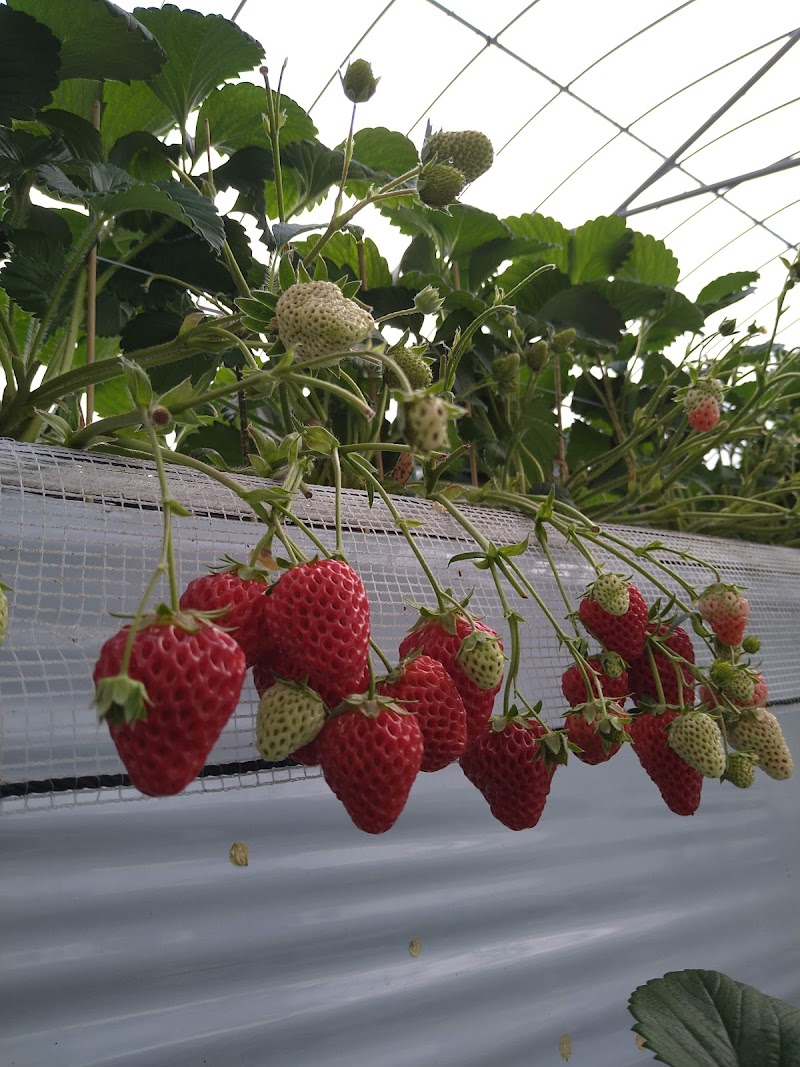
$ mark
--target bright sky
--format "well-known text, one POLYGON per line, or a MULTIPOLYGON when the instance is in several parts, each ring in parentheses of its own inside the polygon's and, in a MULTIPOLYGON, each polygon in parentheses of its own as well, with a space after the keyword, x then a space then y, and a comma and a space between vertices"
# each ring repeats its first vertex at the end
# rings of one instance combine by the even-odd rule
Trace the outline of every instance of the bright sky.
MULTIPOLYGON (((468 189, 463 200, 501 216, 542 210, 571 228, 629 202, 635 208, 800 156, 795 134, 800 116, 797 70, 800 12, 795 0, 763 0, 757 5, 728 5, 715 0, 549 0, 448 0, 362 0, 344 5, 322 0, 277 4, 261 0, 181 0, 177 5, 231 18, 265 45, 267 64, 276 76, 285 58, 284 92, 310 111, 325 144, 338 144, 346 134, 350 111, 335 73, 350 58, 368 58, 381 81, 375 98, 359 108, 357 126, 385 126, 406 133, 420 146, 427 120, 437 129, 480 129, 492 138, 497 154, 495 166, 468 189), (633 195, 673 153, 682 162, 631 200, 633 195), (753 86, 728 106, 750 80, 753 86)), ((682 264, 682 290, 691 298, 711 279, 734 270, 759 270, 763 276, 759 291, 734 310, 739 321, 771 325, 771 305, 786 276, 778 256, 793 259, 800 234, 800 169, 787 169, 741 184, 721 197, 712 192, 630 216, 630 226, 664 239, 682 264)), ((790 299, 782 341, 800 344, 800 301, 790 299)), ((376 232, 369 221, 365 225, 385 252, 404 248, 404 237, 387 246, 385 224, 376 232)), ((130 0, 116 1, 133 11, 130 0)))

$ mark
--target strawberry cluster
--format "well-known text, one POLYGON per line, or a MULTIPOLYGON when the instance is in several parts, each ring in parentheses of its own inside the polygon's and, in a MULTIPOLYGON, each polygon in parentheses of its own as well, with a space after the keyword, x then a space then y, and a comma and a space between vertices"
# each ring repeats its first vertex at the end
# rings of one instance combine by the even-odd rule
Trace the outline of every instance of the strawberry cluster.
POLYGON ((696 666, 693 642, 684 628, 658 620, 634 585, 628 584, 626 596, 608 574, 601 574, 581 602, 578 613, 587 630, 601 642, 607 652, 618 653, 625 661, 627 670, 608 672, 603 656, 583 661, 564 672, 562 690, 572 710, 566 717, 565 730, 580 759, 588 763, 605 762, 620 748, 611 738, 612 727, 621 725, 628 735, 613 740, 630 740, 637 757, 673 813, 693 815, 700 803, 703 778, 721 778, 743 788, 753 784, 755 766, 779 781, 792 774, 792 759, 776 717, 766 709, 767 687, 763 676, 741 659, 743 653, 757 652, 761 644, 754 638, 743 638, 750 607, 737 587, 718 582, 708 587, 697 599, 697 627, 708 624, 716 642, 717 658, 706 677, 696 666), (618 714, 629 694, 634 706, 630 719, 619 719, 618 714), (694 706, 698 679, 701 705, 694 706))
POLYGON ((400 816, 418 772, 434 772, 458 762, 466 778, 483 794, 494 817, 514 831, 534 827, 542 815, 556 768, 571 752, 586 765, 605 764, 628 742, 671 811, 691 816, 699 807, 704 777, 721 778, 743 789, 753 783, 756 767, 779 781, 791 776, 793 763, 776 717, 766 709, 767 685, 746 657, 759 650, 759 641, 743 635, 750 607, 736 587, 715 583, 697 598, 695 625, 715 647, 717 657, 707 674, 698 669, 689 632, 659 616, 632 582, 601 572, 579 603, 577 615, 601 647, 594 655, 582 654, 584 641, 573 648, 576 660, 562 675, 561 688, 569 709, 559 730, 546 727, 537 708, 492 710, 504 678, 505 652, 497 633, 459 604, 435 611, 422 608, 416 624, 400 643, 397 667, 376 680, 370 664, 370 604, 360 576, 341 559, 323 558, 293 565, 276 578, 257 567, 234 566, 189 582, 174 613, 165 608, 122 629, 104 644, 94 671, 98 707, 134 785, 145 794, 165 796, 180 792, 199 774, 237 703, 248 666, 260 697, 254 743, 265 760, 321 765, 325 779, 358 828, 375 835, 389 830, 400 816))

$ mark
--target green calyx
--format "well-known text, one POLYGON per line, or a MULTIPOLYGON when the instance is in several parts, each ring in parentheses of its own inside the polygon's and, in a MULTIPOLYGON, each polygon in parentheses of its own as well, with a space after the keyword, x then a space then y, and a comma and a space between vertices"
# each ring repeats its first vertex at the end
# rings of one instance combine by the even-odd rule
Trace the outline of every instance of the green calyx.
POLYGON ((93 703, 97 710, 98 720, 103 720, 115 724, 128 724, 147 719, 147 704, 150 703, 144 684, 124 673, 116 676, 101 679, 97 685, 93 703))

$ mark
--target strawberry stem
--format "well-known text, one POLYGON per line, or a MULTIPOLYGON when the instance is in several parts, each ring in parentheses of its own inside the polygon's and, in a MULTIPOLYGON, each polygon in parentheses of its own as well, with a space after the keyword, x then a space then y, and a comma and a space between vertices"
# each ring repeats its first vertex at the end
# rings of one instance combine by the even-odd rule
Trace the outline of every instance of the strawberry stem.
POLYGON ((658 670, 651 645, 648 640, 646 647, 646 651, 660 705, 666 706, 666 701, 660 674, 658 670))
POLYGON ((331 461, 334 474, 335 496, 335 554, 344 558, 344 552, 342 540, 342 476, 341 461, 338 448, 334 448, 331 453, 331 461))
POLYGON ((142 406, 140 412, 149 439, 157 473, 162 501, 163 526, 162 543, 162 555, 155 574, 167 574, 170 591, 170 606, 173 612, 178 612, 180 596, 173 540, 172 517, 177 503, 171 498, 160 442, 148 410, 142 406))
POLYGON ((368 482, 381 498, 418 561, 429 583, 436 598, 438 610, 444 614, 453 598, 447 595, 436 578, 419 546, 410 531, 407 519, 402 516, 396 507, 390 495, 375 476, 369 464, 356 454, 346 456, 347 463, 368 482))
POLYGON ((547 535, 544 525, 540 523, 537 535, 537 539, 547 560, 556 583, 558 590, 567 609, 567 618, 571 621, 577 637, 581 637, 581 632, 574 617, 572 602, 567 593, 554 559, 551 552, 547 535))

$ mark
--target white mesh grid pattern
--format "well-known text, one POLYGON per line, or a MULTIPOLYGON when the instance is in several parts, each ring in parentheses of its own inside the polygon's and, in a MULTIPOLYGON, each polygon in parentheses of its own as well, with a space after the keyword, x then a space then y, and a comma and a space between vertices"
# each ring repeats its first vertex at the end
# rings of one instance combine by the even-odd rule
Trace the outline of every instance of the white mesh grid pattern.
MULTIPOLYGON (((120 774, 123 770, 105 727, 97 725, 91 706, 91 672, 100 647, 120 624, 109 613, 132 614, 160 553, 161 521, 157 479, 147 463, 0 441, 0 577, 10 587, 10 631, 0 651, 0 778, 1 784, 63 780, 59 788, 3 801, 3 810, 11 811, 139 798, 135 791, 121 787, 65 788, 63 779, 120 774)), ((605 527, 637 546, 656 540, 716 564, 726 580, 748 587, 752 628, 763 640, 763 662, 772 701, 782 705, 800 701, 800 670, 795 649, 800 620, 800 552, 680 534, 605 527)), ((390 658, 417 615, 408 602, 433 604, 428 584, 410 549, 379 500, 370 508, 365 493, 344 491, 344 551, 364 582, 371 601, 373 635, 390 658)), ((227 554, 243 559, 262 534, 245 505, 225 487, 181 467, 167 470, 172 492, 193 514, 176 520, 175 541, 182 586, 227 554)), ((503 632, 496 593, 489 575, 464 562, 448 567, 449 558, 472 545, 450 516, 421 500, 396 498, 400 512, 425 524, 414 532, 436 575, 460 597, 472 591, 471 610, 503 632)), ((227 766, 228 772, 198 780, 190 790, 214 790, 291 781, 320 773, 303 767, 254 768, 253 725, 257 696, 248 677, 239 706, 209 758, 209 764, 227 766)), ((522 685, 529 700, 543 699, 545 716, 554 724, 564 712, 559 679, 568 659, 537 607, 508 594, 513 606, 523 615, 522 685)), ((529 521, 511 513, 472 508, 466 514, 497 545, 522 541, 532 530, 529 521)), ((567 610, 542 552, 531 535, 532 547, 518 560, 557 619, 564 620, 567 610)), ((566 591, 575 606, 592 574, 576 550, 553 535, 551 545, 566 591)), ((323 542, 333 547, 333 490, 318 487, 310 500, 299 500, 295 510, 323 542)), ((662 558, 699 587, 710 581, 708 570, 665 551, 662 558)), ((650 602, 659 592, 639 575, 636 582, 650 602)), ((313 548, 297 530, 292 532, 302 549, 313 555, 313 548)), ((244 485, 255 486, 259 480, 242 477, 244 485)))

